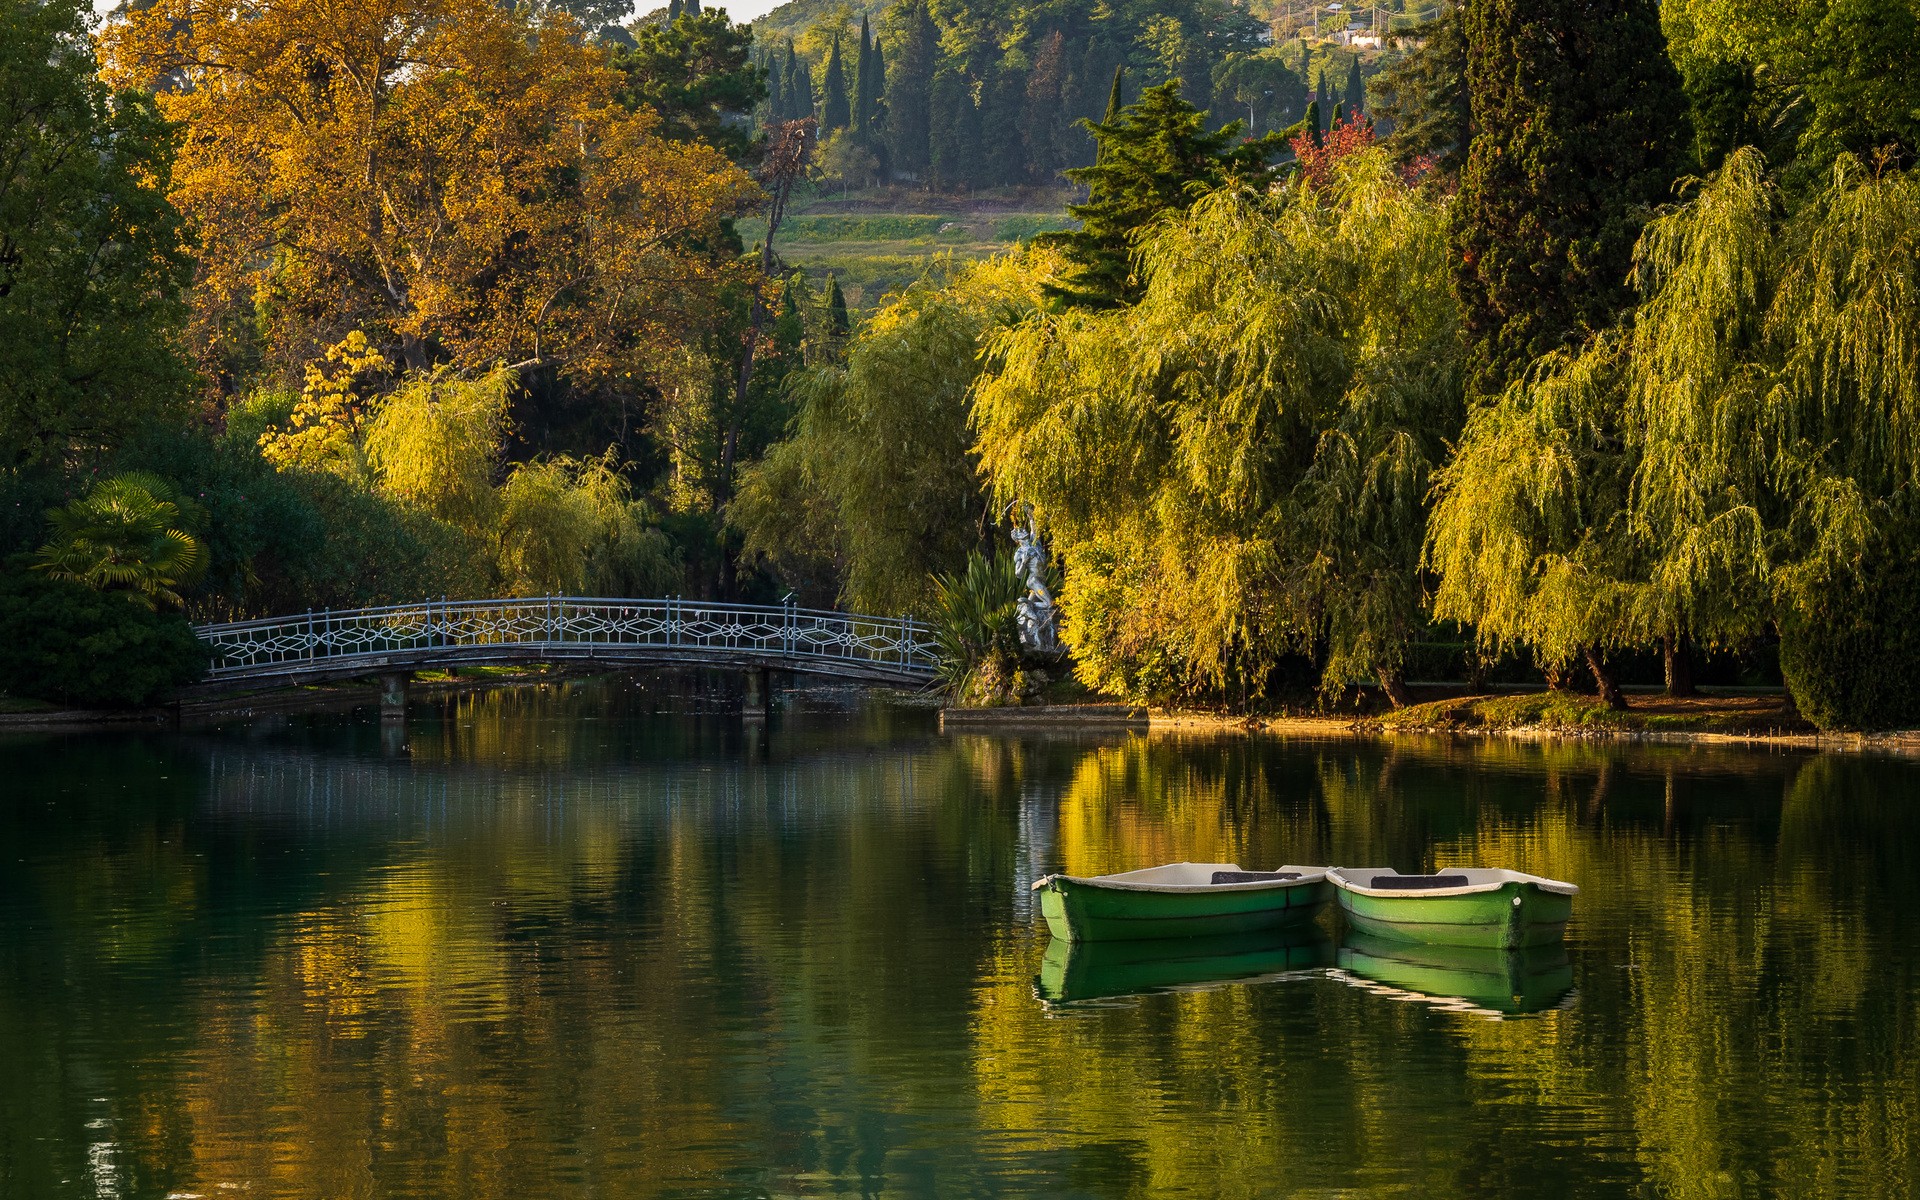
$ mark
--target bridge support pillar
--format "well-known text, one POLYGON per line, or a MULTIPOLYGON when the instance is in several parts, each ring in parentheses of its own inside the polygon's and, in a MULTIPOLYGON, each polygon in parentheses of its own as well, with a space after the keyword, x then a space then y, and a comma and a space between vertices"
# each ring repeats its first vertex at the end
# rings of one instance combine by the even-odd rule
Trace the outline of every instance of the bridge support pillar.
POLYGON ((746 689, 742 715, 749 720, 764 720, 768 717, 770 695, 768 672, 765 668, 749 668, 746 673, 746 689))
POLYGON ((403 719, 406 711, 410 678, 410 672, 387 672, 378 676, 381 714, 383 719, 403 719))

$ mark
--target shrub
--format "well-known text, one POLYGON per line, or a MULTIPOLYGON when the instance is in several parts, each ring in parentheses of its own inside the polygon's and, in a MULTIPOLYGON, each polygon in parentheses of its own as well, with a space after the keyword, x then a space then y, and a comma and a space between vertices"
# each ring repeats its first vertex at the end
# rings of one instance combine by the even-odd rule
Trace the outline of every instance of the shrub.
POLYGON ((97 592, 77 583, 19 572, 0 575, 0 689, 10 695, 84 707, 125 707, 151 703, 168 689, 198 680, 208 665, 208 652, 182 615, 153 611, 125 595, 97 592))
POLYGON ((1788 605, 1780 618, 1780 668, 1800 713, 1822 730, 1863 730, 1920 727, 1920 562, 1910 544, 1871 555, 1857 573, 1833 579, 1819 594, 1817 608, 1808 612, 1788 605))
POLYGON ((997 554, 990 558, 975 551, 963 571, 934 578, 933 632, 941 660, 941 676, 964 704, 983 677, 1007 677, 1017 668, 1021 653, 1016 605, 1027 590, 1009 555, 997 554))

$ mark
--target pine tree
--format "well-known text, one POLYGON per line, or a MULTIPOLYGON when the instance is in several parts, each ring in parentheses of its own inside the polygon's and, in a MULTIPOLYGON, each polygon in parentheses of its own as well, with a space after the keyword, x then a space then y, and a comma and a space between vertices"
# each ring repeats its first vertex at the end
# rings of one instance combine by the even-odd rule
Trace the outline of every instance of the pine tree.
POLYGON ((1470 346, 1470 388, 1481 396, 1498 393, 1539 356, 1609 325, 1629 300, 1628 279, 1634 245, 1648 210, 1667 199, 1683 158, 1683 127, 1673 116, 1686 110, 1678 75, 1667 55, 1656 0, 1479 0, 1467 8, 1466 23, 1468 83, 1475 131, 1455 210, 1452 242, 1470 346))
POLYGON ((845 128, 850 124, 851 116, 839 35, 835 33, 825 70, 820 118, 823 133, 829 133, 845 128))
POLYGON ((1100 145, 1096 165, 1068 170, 1067 177, 1089 188, 1087 203, 1069 206, 1069 214, 1082 221, 1082 228, 1035 239, 1060 247, 1073 265, 1067 286, 1049 290, 1075 303, 1099 308, 1131 303, 1139 295, 1139 284, 1132 276, 1131 255, 1134 238, 1164 212, 1187 210, 1198 192, 1217 187, 1233 176, 1260 187, 1270 174, 1269 160, 1285 146, 1278 133, 1242 141, 1242 123, 1236 120, 1213 132, 1206 131, 1207 114, 1181 98, 1178 80, 1145 90, 1139 101, 1121 110, 1117 121, 1088 126, 1100 145))
POLYGON ((934 72, 939 60, 938 31, 931 19, 926 0, 900 0, 888 12, 895 50, 895 61, 888 72, 885 98, 887 141, 894 170, 925 182, 929 181, 934 72))
POLYGON ((1363 80, 1359 58, 1356 56, 1350 66, 1342 98, 1346 112, 1357 117, 1365 111, 1365 85, 1363 80))

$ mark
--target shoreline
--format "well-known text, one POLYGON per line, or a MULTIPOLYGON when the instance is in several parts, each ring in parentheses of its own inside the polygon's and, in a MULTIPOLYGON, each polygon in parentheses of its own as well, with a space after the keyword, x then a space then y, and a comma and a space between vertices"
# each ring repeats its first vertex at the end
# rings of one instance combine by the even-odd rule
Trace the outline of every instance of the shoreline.
MULTIPOLYGON (((1624 725, 1545 723, 1475 724, 1459 722, 1394 721, 1391 714, 1362 716, 1235 714, 1199 709, 1161 708, 1110 702, 969 709, 939 708, 940 732, 957 734, 1126 733, 1138 735, 1265 736, 1302 739, 1391 741, 1400 738, 1500 739, 1537 743, 1614 743, 1826 752, 1879 753, 1920 756, 1920 729, 1864 733, 1771 728, 1739 729, 1638 728, 1624 725)), ((165 706, 130 710, 41 710, 0 713, 0 734, 100 730, 174 730, 277 713, 315 712, 378 706, 377 684, 272 689, 213 699, 184 699, 165 706)), ((535 671, 499 675, 416 680, 409 686, 412 696, 465 694, 501 687, 520 687, 580 677, 575 671, 535 671)))
POLYGON ((1501 739, 1540 743, 1621 743, 1815 751, 1880 752, 1920 755, 1920 729, 1873 733, 1801 731, 1745 731, 1653 729, 1548 725, 1474 726, 1434 724, 1387 724, 1379 719, 1326 716, 1241 717, 1190 710, 1155 710, 1151 714, 1150 732, 1232 733, 1323 738, 1346 738, 1390 741, 1401 737, 1472 739, 1501 739))

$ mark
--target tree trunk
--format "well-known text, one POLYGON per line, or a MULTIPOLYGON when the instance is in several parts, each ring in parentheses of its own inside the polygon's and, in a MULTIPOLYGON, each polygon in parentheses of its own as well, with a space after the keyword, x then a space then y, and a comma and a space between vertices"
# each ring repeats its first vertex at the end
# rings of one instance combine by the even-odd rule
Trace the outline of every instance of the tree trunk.
POLYGON ((1690 647, 1688 640, 1682 635, 1670 635, 1663 639, 1663 652, 1666 689, 1669 697, 1684 697, 1696 694, 1691 672, 1690 647))
POLYGON ((1564 667, 1556 664, 1549 664, 1542 667, 1542 672, 1549 690, 1554 691, 1571 691, 1568 673, 1564 667))
POLYGON ((1412 702, 1406 687, 1403 674, 1400 670, 1381 667, 1376 669, 1377 679, 1395 709, 1405 708, 1412 702))
POLYGON ((1585 647, 1584 653, 1587 664, 1593 676, 1600 696, 1609 707, 1616 710, 1624 710, 1629 707, 1615 677, 1607 668, 1599 652, 1594 647, 1585 647))

